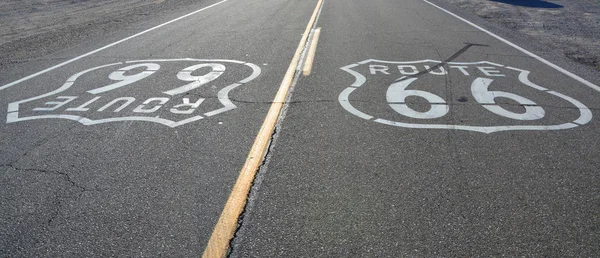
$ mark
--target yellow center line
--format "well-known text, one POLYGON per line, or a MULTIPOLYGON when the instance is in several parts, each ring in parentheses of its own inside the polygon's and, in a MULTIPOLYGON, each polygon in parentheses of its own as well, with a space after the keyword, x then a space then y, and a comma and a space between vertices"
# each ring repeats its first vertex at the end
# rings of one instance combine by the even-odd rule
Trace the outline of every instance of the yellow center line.
POLYGON ((321 28, 320 27, 315 29, 312 40, 310 44, 310 46, 307 58, 305 63, 303 67, 303 75, 308 77, 311 73, 315 55, 316 54, 316 50, 318 43, 321 30, 321 28))
POLYGON ((244 165, 221 214, 214 228, 205 250, 204 249, 203 258, 207 258, 211 257, 220 258, 225 257, 229 248, 229 244, 236 230, 239 216, 242 212, 247 201, 247 197, 253 181, 267 149, 277 121, 291 86, 300 58, 301 53, 305 47, 309 33, 314 24, 322 4, 324 0, 319 0, 286 73, 265 119, 251 148, 244 165))

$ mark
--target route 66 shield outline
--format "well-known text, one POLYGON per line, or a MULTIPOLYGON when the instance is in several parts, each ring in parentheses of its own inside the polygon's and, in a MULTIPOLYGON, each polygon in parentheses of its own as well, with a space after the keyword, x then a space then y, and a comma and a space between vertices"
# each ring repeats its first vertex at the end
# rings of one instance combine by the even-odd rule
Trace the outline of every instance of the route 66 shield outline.
POLYGON ((340 93, 338 100, 341 106, 347 111, 356 116, 366 120, 371 120, 378 123, 399 127, 422 129, 438 129, 461 130, 479 132, 488 134, 496 132, 516 130, 554 130, 571 129, 586 124, 591 121, 593 115, 589 108, 582 103, 575 99, 558 92, 547 89, 530 81, 528 77, 530 71, 486 61, 472 62, 445 62, 434 60, 402 61, 404 62, 390 61, 385 61, 373 59, 369 59, 339 68, 355 77, 355 82, 340 93), (566 123, 553 125, 513 125, 491 126, 454 125, 450 124, 423 124, 399 122, 381 118, 377 118, 364 112, 359 110, 352 105, 349 97, 355 90, 362 86, 367 82, 367 78, 362 74, 352 69, 370 63, 378 63, 400 65, 409 65, 423 63, 430 63, 454 65, 475 65, 482 64, 495 66, 519 72, 518 78, 521 83, 526 86, 542 92, 547 93, 560 98, 574 105, 579 111, 579 117, 572 121, 566 123))

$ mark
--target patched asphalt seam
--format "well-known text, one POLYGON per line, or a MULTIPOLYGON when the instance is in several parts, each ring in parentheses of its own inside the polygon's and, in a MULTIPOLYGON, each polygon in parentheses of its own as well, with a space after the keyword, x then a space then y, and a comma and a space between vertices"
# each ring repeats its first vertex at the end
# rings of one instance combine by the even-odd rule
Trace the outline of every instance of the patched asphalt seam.
MULTIPOLYGON (((268 169, 268 165, 271 161, 278 138, 282 129, 283 120, 285 119, 288 110, 291 103, 291 99, 296 85, 300 77, 301 72, 298 69, 295 73, 294 78, 288 92, 287 96, 276 123, 265 153, 251 186, 247 196, 247 200, 242 212, 238 218, 236 230, 232 238, 229 243, 229 248, 226 257, 231 257, 237 244, 236 242, 243 229, 244 221, 245 217, 253 208, 258 197, 258 193, 268 169)), ((304 48, 303 53, 307 51, 308 47, 308 43, 304 48)))
POLYGON ((275 127, 274 132, 271 136, 266 153, 258 169, 258 172, 253 180, 247 197, 247 201, 241 213, 238 218, 237 223, 236 229, 234 234, 230 241, 229 246, 226 257, 231 257, 234 250, 236 244, 235 242, 238 237, 243 225, 244 220, 251 207, 255 206, 249 202, 256 197, 256 193, 260 189, 260 185, 263 179, 263 168, 267 165, 273 150, 273 142, 279 131, 279 128, 275 127))

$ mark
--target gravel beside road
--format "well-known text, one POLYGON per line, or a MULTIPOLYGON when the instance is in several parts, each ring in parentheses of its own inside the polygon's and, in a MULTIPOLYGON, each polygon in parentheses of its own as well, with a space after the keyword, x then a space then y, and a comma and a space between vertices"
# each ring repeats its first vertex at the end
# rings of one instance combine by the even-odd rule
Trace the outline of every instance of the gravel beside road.
POLYGON ((60 29, 66 26, 83 24, 101 18, 108 18, 117 14, 122 13, 134 8, 151 4, 155 4, 165 1, 121 0, 100 0, 96 1, 84 0, 10 0, 0 2, 0 21, 4 26, 0 27, 0 45, 16 40, 60 29))
MULTIPOLYGON (((0 23, 4 25, 0 29, 0 66, 14 62, 18 62, 40 54, 46 54, 60 49, 65 38, 72 40, 84 39, 86 35, 103 33, 109 28, 142 19, 158 8, 170 9, 177 6, 185 6, 184 1, 105 0, 9 0, 0 2, 0 23)), ((489 21, 534 38, 544 44, 561 52, 566 56, 576 61, 600 70, 600 0, 585 0, 575 1, 557 0, 547 1, 529 0, 525 1, 509 0, 445 0, 455 5, 472 12, 489 21)))
POLYGON ((549 1, 527 0, 445 0, 455 5, 471 12, 487 20, 528 36, 562 53, 566 56, 576 61, 600 70, 600 0, 580 0, 576 1, 556 0, 549 1))
POLYGON ((67 46, 71 46, 82 43, 91 38, 101 38, 118 28, 127 27, 138 22, 148 20, 149 14, 155 17, 169 13, 174 10, 184 10, 192 4, 200 2, 196 0, 93 0, 8 0, 0 2, 0 33, 0 67, 13 63, 18 63, 59 51, 67 46))

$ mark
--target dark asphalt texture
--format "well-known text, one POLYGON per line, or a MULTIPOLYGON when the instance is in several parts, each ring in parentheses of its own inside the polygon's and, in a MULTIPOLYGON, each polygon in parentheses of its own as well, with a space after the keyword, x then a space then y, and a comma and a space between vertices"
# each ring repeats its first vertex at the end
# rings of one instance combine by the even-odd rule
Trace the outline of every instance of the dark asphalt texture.
MULTIPOLYGON (((461 62, 488 61, 531 71, 530 79, 537 84, 573 97, 592 109, 594 116, 598 111, 598 93, 507 45, 421 1, 353 1, 327 0, 317 26, 323 28, 311 77, 299 79, 267 165, 259 175, 242 226, 234 243, 233 257, 463 257, 468 256, 589 257, 598 256, 600 202, 598 173, 600 166, 597 158, 600 154, 597 119, 574 129, 551 131, 507 131, 488 134, 458 130, 410 129, 367 121, 347 112, 338 101, 339 94, 354 82, 354 77, 339 68, 365 60, 412 61, 427 59, 461 62), (467 43, 488 46, 473 46, 462 52, 467 43)), ((468 88, 473 78, 452 70, 445 78, 422 75, 424 82, 410 87, 434 93, 451 103, 450 113, 434 122, 459 124, 514 125, 516 120, 502 118, 482 108, 472 97, 468 88)), ((367 83, 350 96, 350 101, 358 109, 372 115, 396 121, 415 122, 396 113, 385 104, 387 86, 401 77, 391 64, 391 76, 367 76, 367 83)), ((560 123, 578 116, 572 105, 538 91, 531 91, 515 81, 510 84, 490 86, 496 90, 504 90, 532 99, 547 111, 544 119, 524 123, 531 125, 560 123)), ((503 107, 514 112, 524 112, 507 99, 503 107)), ((421 99, 415 97, 413 107, 425 111, 427 107, 419 106, 421 99)), ((368 67, 355 69, 368 74, 368 67)))
MULTIPOLYGON (((32 120, 0 125, 0 257, 106 257, 110 256, 147 257, 192 257, 201 254, 227 198, 301 37, 316 1, 293 3, 289 1, 230 1, 151 32, 2 91, 0 95, 0 113, 6 114, 8 103, 33 97, 58 89, 72 75, 97 66, 134 60, 186 58, 239 60, 257 65, 262 71, 259 77, 233 90, 229 95, 237 109, 173 128, 157 123, 133 121, 107 123, 87 126, 76 121, 61 119, 32 120)), ((97 95, 102 97, 90 106, 90 111, 84 113, 86 118, 97 119, 134 115, 131 110, 150 97, 171 97, 161 92, 191 83, 175 78, 179 71, 196 63, 187 61, 175 62, 149 62, 162 66, 155 74, 125 87, 97 95), (94 111, 118 97, 135 97, 136 101, 118 113, 112 112, 117 105, 102 112, 94 111)), ((7 83, 167 21, 163 18, 134 24, 101 38, 90 38, 89 44, 75 44, 55 53, 11 66, 3 71, 2 84, 7 83)), ((122 64, 83 74, 71 88, 54 96, 22 105, 20 116, 41 115, 30 110, 56 100, 55 96, 79 96, 76 100, 50 114, 77 114, 64 109, 80 105, 96 96, 85 91, 113 83, 108 77, 114 71, 128 65, 122 64)), ((225 65, 226 70, 219 79, 183 96, 173 96, 168 108, 188 97, 194 102, 201 97, 206 99, 197 110, 203 113, 220 108, 216 92, 251 75, 251 70, 246 65, 215 61, 225 65)), ((189 5, 187 11, 178 16, 200 9, 217 1, 203 1, 189 5)), ((168 109, 163 108, 150 117, 176 118, 168 109)), ((204 68, 191 75, 201 75, 209 70, 204 68)))
MULTIPOLYGON (((278 126, 265 164, 261 167, 233 242, 231 257, 353 257, 568 256, 591 257, 600 255, 600 202, 598 112, 598 92, 420 0, 325 0, 317 26, 322 29, 312 74, 297 81, 284 117, 278 126), (420 73, 408 89, 431 92, 449 104, 449 113, 436 119, 407 118, 392 109, 386 100, 387 88, 401 77, 397 62, 440 60, 447 76, 420 73), (525 86, 507 66, 530 71, 528 78, 537 85, 570 97, 588 107, 594 117, 587 124, 564 130, 512 130, 488 133, 462 130, 408 128, 375 122, 375 118, 414 124, 449 124, 461 126, 534 126, 570 123, 581 115, 573 104, 548 92, 525 86), (513 93, 533 101, 546 112, 542 119, 521 121, 496 115, 479 105, 471 93, 471 83, 478 77, 492 79, 491 90, 513 93), (367 80, 350 94, 348 103, 374 118, 364 120, 344 108, 339 96, 355 82, 356 77, 340 68, 372 59, 352 68, 367 80), (500 64, 501 68, 489 63, 467 64, 468 76, 451 65, 482 61, 500 64), (369 65, 387 65, 389 74, 372 74, 369 65), (494 67, 506 76, 490 76, 477 67, 494 67)), ((218 91, 253 74, 249 65, 224 60, 248 62, 261 68, 260 76, 230 91, 230 99, 238 108, 173 128, 155 122, 129 121, 84 125, 85 120, 45 119, 0 124, 0 257, 97 257, 116 256, 149 257, 189 257, 201 254, 285 72, 317 1, 249 1, 231 0, 0 92, 0 114, 8 114, 7 104, 45 94, 60 87, 71 75, 102 65, 119 63, 83 74, 65 92, 19 105, 19 117, 47 114, 77 114, 67 110, 100 96, 82 116, 91 119, 126 117, 157 103, 142 103, 149 98, 170 97, 158 111, 140 114, 147 118, 184 119, 169 110, 174 104, 206 98, 196 111, 201 114, 221 107, 218 91), (217 80, 185 94, 170 96, 162 92, 193 82, 176 78, 190 64, 221 63, 227 68, 217 80), (118 81, 108 74, 133 64, 121 62, 137 60, 160 65, 157 72, 130 85, 95 96, 87 91, 118 81), (135 101, 119 112, 97 110, 110 101, 122 97, 135 97, 135 101), (57 96, 78 98, 54 111, 36 111, 31 109, 52 106, 57 96), (185 58, 210 59, 215 61, 165 61, 185 58)), ((88 35, 85 40, 64 40, 64 48, 0 67, 0 86, 200 8, 217 1, 180 2, 188 8, 174 5, 157 16, 112 29, 105 35, 88 35)), ((557 55, 483 21, 485 27, 600 85, 597 73, 557 55)), ((513 113, 525 113, 525 108, 513 99, 495 98, 501 108, 513 113)), ((407 106, 422 113, 431 107, 422 97, 406 97, 407 106)), ((422 72, 426 65, 439 69, 433 61, 414 63, 422 72)), ((190 75, 198 76, 209 71, 203 67, 190 75)), ((142 71, 139 67, 125 76, 142 71)))

